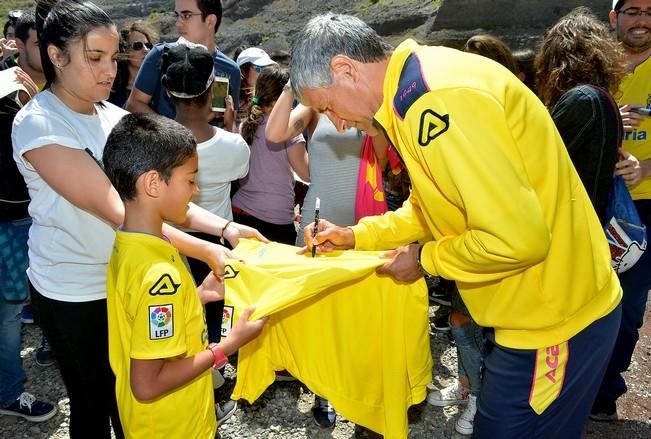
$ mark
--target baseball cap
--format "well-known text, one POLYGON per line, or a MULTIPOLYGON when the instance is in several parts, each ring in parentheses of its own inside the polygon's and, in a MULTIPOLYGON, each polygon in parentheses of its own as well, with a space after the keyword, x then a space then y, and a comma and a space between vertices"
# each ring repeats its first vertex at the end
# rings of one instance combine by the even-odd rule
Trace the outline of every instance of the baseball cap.
POLYGON ((242 51, 237 58, 237 63, 240 68, 247 63, 251 63, 257 66, 263 67, 271 65, 277 63, 272 60, 266 52, 260 48, 252 47, 253 48, 248 48, 242 51))
POLYGON ((612 5, 612 10, 617 10, 624 2, 624 0, 613 0, 612 5))

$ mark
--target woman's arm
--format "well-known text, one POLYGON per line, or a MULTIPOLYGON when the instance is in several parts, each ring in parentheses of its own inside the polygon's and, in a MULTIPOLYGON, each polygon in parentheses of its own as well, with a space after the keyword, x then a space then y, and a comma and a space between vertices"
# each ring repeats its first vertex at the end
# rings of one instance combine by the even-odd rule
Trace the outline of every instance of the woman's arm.
POLYGON ((290 165, 294 171, 298 175, 300 179, 308 183, 310 179, 308 161, 308 156, 305 142, 301 142, 293 145, 289 147, 288 152, 288 158, 290 165))
POLYGON ((29 161, 41 178, 60 195, 77 207, 86 211, 105 221, 114 227, 121 225, 124 219, 124 206, 118 194, 107 177, 96 162, 86 151, 55 144, 49 144, 24 153, 25 159, 29 161))
MULTIPOLYGON (((51 144, 28 151, 23 156, 29 161, 43 180, 59 194, 75 206, 88 212, 105 221, 115 228, 124 222, 124 206, 118 194, 107 177, 96 162, 86 151, 55 144, 51 144)), ((164 223, 163 230, 180 253, 205 261, 217 274, 223 274, 224 261, 228 258, 237 258, 233 253, 223 247, 191 236, 164 223)), ((207 233, 220 236, 227 221, 192 204, 188 213, 188 226, 207 233)), ((251 237, 268 242, 258 231, 249 227, 233 223, 226 228, 224 236, 234 247, 240 238, 251 237)))
POLYGON ((309 107, 299 104, 296 108, 292 110, 292 106, 294 99, 294 95, 290 87, 285 87, 273 108, 269 116, 265 130, 265 136, 269 142, 280 143, 289 140, 302 132, 312 124, 313 120, 316 120, 318 115, 309 107))

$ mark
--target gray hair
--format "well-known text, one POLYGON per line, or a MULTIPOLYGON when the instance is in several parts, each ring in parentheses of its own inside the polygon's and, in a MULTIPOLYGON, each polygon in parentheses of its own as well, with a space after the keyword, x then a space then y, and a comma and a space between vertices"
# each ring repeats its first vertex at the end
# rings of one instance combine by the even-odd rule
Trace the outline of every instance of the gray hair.
POLYGON ((337 55, 344 55, 356 61, 365 63, 378 62, 389 56, 393 48, 387 43, 369 26, 361 20, 353 16, 328 13, 312 18, 298 35, 293 46, 290 67, 291 84, 296 95, 300 98, 300 93, 303 89, 324 88, 330 87, 333 82, 331 67, 331 60, 337 55))

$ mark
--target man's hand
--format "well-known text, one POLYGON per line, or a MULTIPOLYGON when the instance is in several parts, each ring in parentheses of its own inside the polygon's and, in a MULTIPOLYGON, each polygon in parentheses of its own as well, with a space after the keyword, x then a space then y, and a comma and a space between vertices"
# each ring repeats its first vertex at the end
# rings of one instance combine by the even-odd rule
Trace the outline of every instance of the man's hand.
POLYGON ((340 249, 349 249, 354 248, 355 244, 354 234, 350 228, 340 227, 324 219, 319 219, 318 228, 316 235, 314 233, 314 223, 307 225, 304 229, 304 243, 307 245, 305 250, 310 251, 315 244, 317 247, 317 253, 325 252, 329 252, 340 249))
POLYGON ((408 244, 410 245, 400 247, 394 250, 385 253, 380 257, 392 259, 376 270, 378 274, 385 274, 390 276, 401 282, 412 282, 421 278, 424 274, 417 268, 419 244, 408 244))
POLYGON ((627 104, 620 107, 620 112, 622 119, 624 131, 632 131, 635 127, 639 126, 645 116, 639 114, 631 111, 632 108, 639 107, 645 107, 645 105, 639 104, 627 104))
POLYGON ((202 283, 197 289, 201 303, 204 304, 211 302, 224 300, 225 292, 223 279, 218 278, 212 271, 206 277, 202 283))
POLYGON ((248 226, 233 222, 231 222, 227 227, 223 234, 224 238, 229 241, 232 247, 238 246, 239 239, 244 238, 254 238, 265 243, 271 242, 256 229, 248 226))
POLYGON ((621 149, 618 151, 620 159, 617 163, 616 162, 614 175, 619 175, 623 177, 627 185, 630 186, 637 184, 646 178, 647 178, 650 172, 650 164, 648 160, 640 161, 630 153, 621 149))

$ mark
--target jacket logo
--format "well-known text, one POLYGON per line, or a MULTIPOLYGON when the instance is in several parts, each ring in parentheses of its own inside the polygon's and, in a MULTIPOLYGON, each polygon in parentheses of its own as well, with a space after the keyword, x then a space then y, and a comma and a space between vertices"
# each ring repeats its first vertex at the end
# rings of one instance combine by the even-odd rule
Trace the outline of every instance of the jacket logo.
POLYGON ((418 140, 421 147, 426 147, 435 139, 447 131, 449 127, 449 114, 443 115, 443 116, 429 109, 427 109, 421 114, 418 140))
POLYGON ((234 269, 231 265, 225 265, 224 275, 224 279, 231 279, 236 278, 239 273, 239 271, 234 269))
POLYGON ((176 293, 181 284, 175 284, 172 278, 169 274, 163 274, 154 284, 149 290, 149 294, 153 296, 156 295, 172 295, 176 293))

